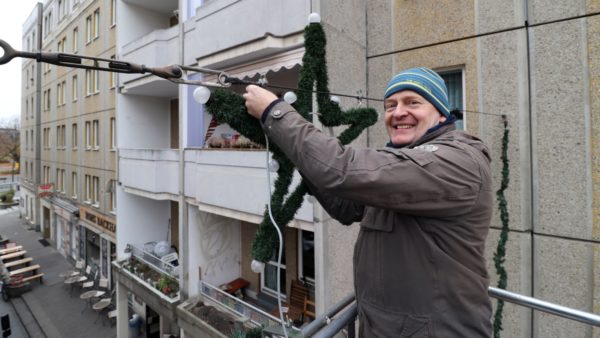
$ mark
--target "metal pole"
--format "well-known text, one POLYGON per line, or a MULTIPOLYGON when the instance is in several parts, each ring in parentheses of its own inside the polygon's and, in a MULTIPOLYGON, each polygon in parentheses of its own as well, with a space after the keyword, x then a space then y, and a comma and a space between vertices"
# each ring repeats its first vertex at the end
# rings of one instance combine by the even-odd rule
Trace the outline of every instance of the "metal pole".
POLYGON ((488 290, 489 295, 495 298, 500 299, 519 305, 524 306, 555 315, 595 326, 600 326, 600 316, 595 314, 573 309, 534 298, 514 293, 501 289, 490 287, 488 290))
POLYGON ((349 322, 354 322, 357 315, 357 306, 355 302, 345 311, 337 318, 332 321, 323 329, 313 336, 316 338, 328 338, 333 337, 337 333, 341 331, 349 322))
MULTIPOLYGON (((302 329, 301 334, 302 337, 310 337, 318 331, 324 326, 328 324, 327 322, 331 320, 329 319, 334 316, 344 308, 354 301, 354 294, 350 294, 343 299, 339 302, 330 308, 323 314, 319 316, 308 325, 302 329)), ((356 306, 354 303, 354 309, 356 306)))

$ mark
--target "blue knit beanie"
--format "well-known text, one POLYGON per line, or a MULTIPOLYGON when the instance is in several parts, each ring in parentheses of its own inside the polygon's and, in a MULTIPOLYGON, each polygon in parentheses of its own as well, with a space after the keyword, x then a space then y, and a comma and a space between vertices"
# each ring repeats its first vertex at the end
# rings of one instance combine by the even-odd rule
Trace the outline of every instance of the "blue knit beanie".
POLYGON ((449 118, 450 116, 448 97, 448 91, 443 79, 434 71, 425 67, 408 69, 396 75, 389 81, 384 94, 384 100, 393 94, 405 90, 411 90, 416 92, 422 96, 433 105, 435 106, 439 113, 449 118))

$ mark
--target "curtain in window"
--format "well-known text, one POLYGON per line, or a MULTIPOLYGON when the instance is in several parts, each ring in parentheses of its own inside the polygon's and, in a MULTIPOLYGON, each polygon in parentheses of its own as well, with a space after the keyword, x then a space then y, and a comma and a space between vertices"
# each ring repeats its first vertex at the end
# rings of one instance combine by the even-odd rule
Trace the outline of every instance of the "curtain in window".
MULTIPOLYGON (((440 74, 444 80, 448 90, 449 108, 450 110, 457 109, 463 110, 463 91, 462 70, 456 71, 440 74)), ((461 121, 457 121, 456 125, 457 129, 464 129, 464 123, 461 119, 461 121)))

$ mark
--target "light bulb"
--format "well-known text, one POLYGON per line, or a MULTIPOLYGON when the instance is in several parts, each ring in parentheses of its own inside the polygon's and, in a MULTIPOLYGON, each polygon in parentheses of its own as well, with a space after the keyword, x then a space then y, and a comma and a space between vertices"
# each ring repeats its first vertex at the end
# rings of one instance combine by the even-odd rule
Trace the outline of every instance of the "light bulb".
POLYGON ((284 101, 285 101, 290 104, 293 104, 295 101, 296 103, 297 98, 296 94, 293 91, 289 91, 284 94, 284 101))
POLYGON ((331 95, 330 100, 333 102, 337 103, 339 106, 340 102, 340 98, 337 96, 332 96, 331 95))
POLYGON ((272 172, 277 172, 279 169, 279 164, 277 160, 271 159, 269 162, 269 171, 272 172))
POLYGON ((261 273, 263 272, 265 267, 265 263, 256 260, 252 260, 251 265, 251 270, 256 273, 261 273))
POLYGON ((319 14, 317 13, 311 13, 308 18, 310 24, 311 23, 319 23, 321 22, 321 18, 319 14))
POLYGON ((207 102, 210 98, 211 93, 210 91, 207 87, 203 86, 200 86, 194 90, 193 94, 194 100, 198 103, 202 104, 206 104, 207 102))

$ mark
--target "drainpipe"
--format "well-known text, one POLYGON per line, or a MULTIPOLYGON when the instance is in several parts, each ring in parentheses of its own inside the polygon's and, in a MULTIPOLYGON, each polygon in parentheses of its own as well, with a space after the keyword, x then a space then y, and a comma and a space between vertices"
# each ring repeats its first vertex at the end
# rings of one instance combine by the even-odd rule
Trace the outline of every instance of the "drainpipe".
MULTIPOLYGON (((188 99, 185 90, 186 86, 178 86, 178 112, 179 116, 178 120, 179 126, 178 130, 179 146, 179 182, 178 197, 179 229, 178 233, 179 237, 179 246, 180 286, 180 297, 185 301, 189 296, 189 247, 188 240, 189 236, 188 207, 185 200, 185 163, 184 158, 186 141, 184 138, 184 115, 187 110, 187 104, 183 101, 188 99)), ((187 0, 179 0, 178 5, 178 26, 179 30, 178 35, 178 54, 179 58, 178 63, 184 66, 184 22, 188 16, 186 5, 187 5, 187 0)))

